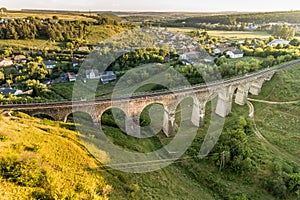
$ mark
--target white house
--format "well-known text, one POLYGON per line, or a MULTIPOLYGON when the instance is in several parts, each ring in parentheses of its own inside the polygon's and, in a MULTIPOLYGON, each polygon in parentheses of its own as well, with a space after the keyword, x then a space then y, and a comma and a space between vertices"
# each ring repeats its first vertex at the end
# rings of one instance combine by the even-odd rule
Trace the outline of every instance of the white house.
POLYGON ((278 44, 283 44, 281 45, 286 46, 287 45, 291 42, 286 40, 280 39, 276 39, 268 43, 268 46, 276 47, 278 44))
POLYGON ((204 58, 204 62, 206 63, 210 63, 214 61, 214 57, 210 56, 208 56, 204 58))
POLYGON ((179 56, 181 60, 187 60, 187 55, 186 54, 182 54, 179 56))
POLYGON ((10 59, 4 58, 0 60, 0 67, 4 67, 11 66, 13 65, 13 61, 10 59))
POLYGON ((217 55, 222 53, 222 52, 219 48, 215 48, 213 51, 213 55, 217 55))
POLYGON ((231 51, 232 50, 228 51, 227 50, 226 55, 229 56, 231 58, 242 58, 244 55, 243 51, 239 50, 231 51))
POLYGON ((90 70, 86 70, 86 78, 89 79, 99 79, 100 78, 99 71, 94 69, 90 70))
POLYGON ((82 46, 78 48, 78 51, 89 51, 89 47, 87 46, 82 46))

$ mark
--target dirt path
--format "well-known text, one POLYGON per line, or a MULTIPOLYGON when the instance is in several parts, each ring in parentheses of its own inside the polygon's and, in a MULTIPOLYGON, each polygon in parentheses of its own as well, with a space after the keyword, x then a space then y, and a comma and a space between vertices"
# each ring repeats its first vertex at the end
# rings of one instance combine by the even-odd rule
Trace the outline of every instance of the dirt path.
POLYGON ((275 105, 291 104, 294 104, 300 102, 300 100, 290 101, 280 102, 276 102, 263 100, 248 98, 248 101, 258 102, 263 103, 275 105))
MULTIPOLYGON (((284 158, 285 158, 294 162, 298 164, 300 164, 300 159, 294 156, 283 150, 281 150, 268 141, 262 134, 257 127, 254 116, 255 112, 255 109, 253 105, 250 101, 252 101, 253 100, 249 98, 247 104, 249 108, 249 116, 252 120, 253 121, 254 129, 256 136, 260 139, 269 147, 284 158)), ((275 104, 279 105, 280 104, 290 104, 299 102, 300 101, 282 102, 272 102, 261 100, 255 100, 253 101, 259 102, 271 104, 275 104)))

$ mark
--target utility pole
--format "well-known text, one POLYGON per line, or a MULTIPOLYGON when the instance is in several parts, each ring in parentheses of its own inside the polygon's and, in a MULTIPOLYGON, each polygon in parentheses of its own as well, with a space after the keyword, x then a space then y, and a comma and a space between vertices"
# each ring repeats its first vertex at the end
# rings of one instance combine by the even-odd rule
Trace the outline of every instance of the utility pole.
POLYGON ((222 152, 221 153, 221 160, 219 170, 220 173, 221 169, 225 167, 225 151, 224 151, 222 152))

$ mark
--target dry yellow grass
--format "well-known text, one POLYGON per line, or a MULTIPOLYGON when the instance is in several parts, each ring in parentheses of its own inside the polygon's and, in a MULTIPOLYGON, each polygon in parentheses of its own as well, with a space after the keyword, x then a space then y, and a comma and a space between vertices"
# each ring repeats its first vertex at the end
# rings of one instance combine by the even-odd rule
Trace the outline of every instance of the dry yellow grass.
POLYGON ((48 18, 52 18, 53 16, 57 16, 60 18, 58 19, 69 20, 80 20, 95 21, 94 19, 85 17, 80 15, 84 13, 70 12, 45 12, 40 12, 18 11, 10 11, 0 15, 1 18, 18 18, 31 17, 48 18))
POLYGON ((104 179, 100 174, 95 172, 100 166, 81 144, 79 140, 76 132, 63 128, 62 123, 36 119, 29 117, 23 118, 9 117, 1 115, 0 122, 0 162, 2 166, 0 166, 0 199, 27 199, 36 198, 37 194, 43 197, 53 197, 57 199, 64 199, 68 197, 70 199, 106 199, 106 195, 104 194, 104 190, 110 190, 111 186, 107 185, 104 179), (40 179, 42 173, 43 183, 35 183, 36 176, 40 179), (9 166, 9 170, 3 169, 3 165, 9 166), (14 169, 17 164, 20 169, 14 169))

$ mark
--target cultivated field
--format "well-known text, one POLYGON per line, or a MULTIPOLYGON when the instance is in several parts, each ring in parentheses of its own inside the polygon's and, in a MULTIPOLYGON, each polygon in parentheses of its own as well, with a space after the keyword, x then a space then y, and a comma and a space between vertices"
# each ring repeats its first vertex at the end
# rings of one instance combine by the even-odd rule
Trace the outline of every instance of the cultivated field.
MULTIPOLYGON (((207 31, 210 36, 222 37, 236 39, 255 38, 260 38, 262 39, 270 37, 271 35, 265 32, 261 31, 224 31, 214 30, 211 30, 207 31)), ((199 30, 199 29, 191 27, 184 27, 180 28, 168 27, 167 29, 168 31, 185 33, 197 30, 199 30)))
POLYGON ((56 16, 60 19, 67 20, 83 20, 92 21, 95 20, 84 16, 82 16, 80 15, 85 13, 73 12, 46 12, 38 11, 34 12, 28 11, 8 11, 0 15, 1 18, 19 18, 30 17, 49 18, 53 18, 51 17, 56 16))
POLYGON ((270 37, 272 35, 270 35, 265 32, 255 31, 207 31, 209 35, 214 36, 230 38, 243 38, 241 39, 250 38, 261 38, 261 39, 270 37))

